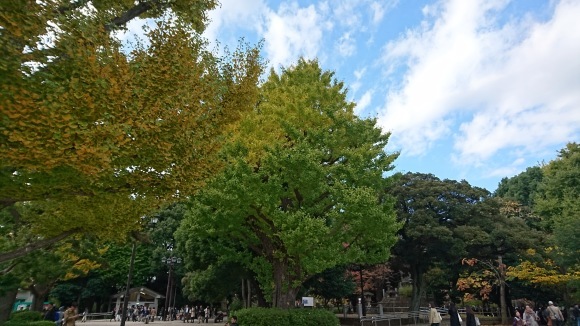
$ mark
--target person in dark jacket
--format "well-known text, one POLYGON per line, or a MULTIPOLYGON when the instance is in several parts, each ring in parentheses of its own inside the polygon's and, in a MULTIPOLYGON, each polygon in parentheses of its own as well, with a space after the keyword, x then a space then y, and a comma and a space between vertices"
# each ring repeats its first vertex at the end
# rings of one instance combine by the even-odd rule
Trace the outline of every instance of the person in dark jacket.
POLYGON ((476 320, 475 315, 471 307, 467 307, 466 310, 466 326, 478 326, 476 320))
POLYGON ((43 317, 44 320, 53 321, 57 321, 58 319, 58 314, 57 316, 58 311, 56 307, 51 303, 49 303, 46 311, 43 317))
POLYGON ((456 307, 455 303, 452 302, 449 307, 448 311, 450 319, 450 326, 461 326, 461 322, 459 320, 459 316, 458 311, 456 307))

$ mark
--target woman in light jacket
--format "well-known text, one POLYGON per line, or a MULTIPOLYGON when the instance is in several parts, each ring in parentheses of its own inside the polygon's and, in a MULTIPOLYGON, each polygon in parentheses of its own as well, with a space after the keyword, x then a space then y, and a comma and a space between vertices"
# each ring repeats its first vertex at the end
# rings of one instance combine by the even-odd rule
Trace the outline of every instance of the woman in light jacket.
POLYGON ((436 309, 434 304, 432 303, 429 304, 430 309, 429 316, 429 324, 432 326, 439 326, 441 322, 441 317, 439 313, 436 309))

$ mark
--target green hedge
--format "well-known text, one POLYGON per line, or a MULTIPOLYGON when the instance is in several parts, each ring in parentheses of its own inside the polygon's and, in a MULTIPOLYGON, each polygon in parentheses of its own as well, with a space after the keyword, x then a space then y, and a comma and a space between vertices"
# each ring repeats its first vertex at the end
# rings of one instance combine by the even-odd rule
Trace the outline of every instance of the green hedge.
POLYGON ((43 314, 39 312, 35 311, 31 311, 26 310, 22 311, 13 312, 10 317, 10 320, 15 321, 39 321, 43 319, 43 314))
POLYGON ((53 321, 46 321, 44 320, 40 321, 36 321, 16 320, 9 320, 2 325, 7 326, 55 326, 55 322, 53 321))
POLYGON ((251 308, 241 310, 231 315, 237 315, 238 319, 238 324, 241 326, 269 326, 273 325, 280 326, 339 326, 339 319, 331 312, 320 309, 294 309, 286 310, 271 308, 251 308))

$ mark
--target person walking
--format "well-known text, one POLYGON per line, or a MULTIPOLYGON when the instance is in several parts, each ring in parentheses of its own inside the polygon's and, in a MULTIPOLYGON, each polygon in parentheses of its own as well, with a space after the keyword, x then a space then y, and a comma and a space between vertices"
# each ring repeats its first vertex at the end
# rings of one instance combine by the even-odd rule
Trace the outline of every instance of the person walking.
POLYGON ((562 326, 564 322, 564 318, 561 311, 560 311, 559 307, 555 306, 553 302, 549 300, 548 304, 548 308, 547 309, 549 314, 549 318, 552 322, 552 326, 562 326))
POLYGON ((204 322, 207 323, 209 323, 209 320, 211 312, 210 306, 207 306, 205 309, 205 318, 204 322))
POLYGON ((466 309, 466 326, 478 326, 474 312, 472 308, 468 306, 466 309))
POLYGON ((578 304, 575 304, 572 310, 572 314, 571 314, 573 321, 575 321, 576 326, 580 326, 580 309, 578 304))
POLYGON ((524 324, 524 322, 521 317, 520 312, 516 310, 515 313, 515 317, 514 315, 512 326, 523 326, 524 324))
POLYGON ((432 326, 439 326, 441 322, 442 319, 439 313, 436 309, 435 305, 432 303, 430 303, 429 306, 430 310, 429 311, 429 324, 432 326))
POLYGON ((461 326, 461 322, 459 318, 460 318, 458 311, 456 307, 455 303, 452 302, 449 307, 448 311, 450 319, 450 326, 461 326))
POLYGON ((526 305, 524 310, 523 317, 524 325, 529 326, 539 326, 538 323, 538 318, 536 314, 530 305, 526 305))
POLYGON ((83 323, 87 321, 88 312, 88 308, 85 308, 85 309, 82 316, 81 322, 83 322, 83 323))
POLYGON ((76 321, 80 316, 77 311, 77 307, 76 303, 71 303, 69 307, 64 313, 63 322, 63 326, 74 326, 76 325, 76 321))

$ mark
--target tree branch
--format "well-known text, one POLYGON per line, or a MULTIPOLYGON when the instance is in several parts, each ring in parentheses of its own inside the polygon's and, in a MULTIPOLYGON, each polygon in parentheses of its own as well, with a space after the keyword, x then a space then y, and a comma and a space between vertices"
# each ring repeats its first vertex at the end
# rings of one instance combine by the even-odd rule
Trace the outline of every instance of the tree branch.
POLYGON ((0 271, 0 275, 5 275, 7 274, 18 265, 18 262, 14 263, 11 264, 11 265, 4 269, 5 270, 0 271))
POLYGON ((71 10, 73 10, 81 7, 88 3, 89 0, 80 0, 73 3, 66 5, 60 6, 57 10, 58 13, 63 14, 71 10))
POLYGON ((7 252, 0 254, 0 263, 2 263, 18 258, 22 257, 30 253, 39 249, 45 248, 62 240, 80 231, 80 228, 75 228, 64 232, 52 238, 40 240, 36 242, 32 243, 20 248, 7 252))
POLYGON ((140 2, 136 5, 118 17, 116 17, 109 23, 105 27, 105 31, 110 31, 117 27, 123 26, 124 25, 131 20, 137 17, 156 6, 160 5, 160 0, 151 0, 153 1, 140 2))

